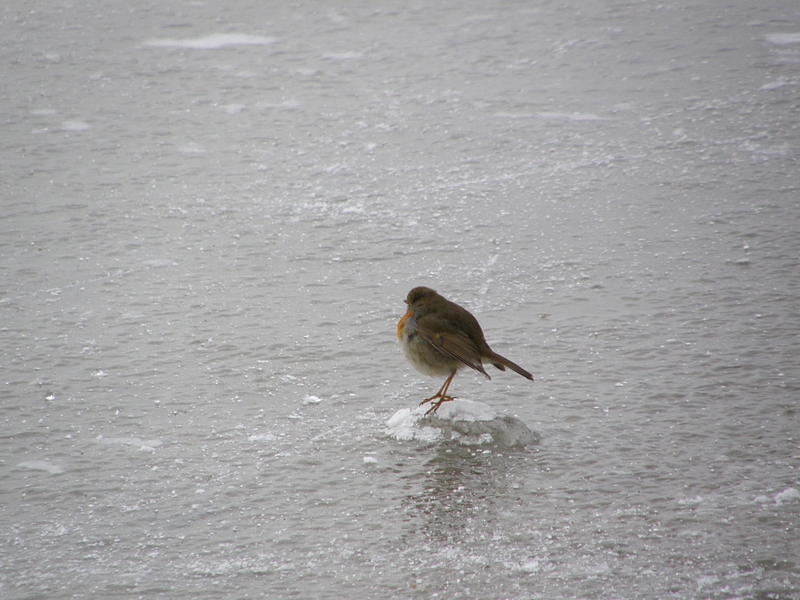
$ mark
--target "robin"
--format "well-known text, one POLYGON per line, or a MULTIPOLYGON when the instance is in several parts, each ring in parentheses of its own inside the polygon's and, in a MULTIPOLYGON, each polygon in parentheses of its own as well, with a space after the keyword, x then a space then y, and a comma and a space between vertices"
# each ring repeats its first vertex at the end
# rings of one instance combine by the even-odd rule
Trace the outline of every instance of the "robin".
POLYGON ((483 374, 488 379, 492 379, 483 368, 483 362, 492 364, 502 372, 507 367, 533 382, 533 376, 521 367, 492 351, 486 341, 482 330, 476 318, 464 308, 446 299, 430 288, 416 287, 409 292, 405 302, 409 308, 397 324, 397 336, 406 357, 418 371, 431 376, 447 376, 445 382, 436 394, 420 403, 434 402, 426 414, 435 413, 442 403, 455 399, 446 393, 459 368, 467 366, 483 374))

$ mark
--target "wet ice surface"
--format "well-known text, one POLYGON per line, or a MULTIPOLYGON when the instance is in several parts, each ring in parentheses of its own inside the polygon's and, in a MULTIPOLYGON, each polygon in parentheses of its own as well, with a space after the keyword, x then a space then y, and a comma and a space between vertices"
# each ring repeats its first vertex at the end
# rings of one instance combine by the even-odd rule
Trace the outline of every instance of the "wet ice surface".
POLYGON ((0 21, 4 90, 2 158, 0 532, 0 597, 132 597, 797 598, 799 585, 798 366, 800 227, 797 100, 800 81, 800 19, 795 2, 661 4, 507 5, 467 2, 399 7, 324 7, 237 2, 68 5, 31 2, 9 7, 0 21), (393 333, 409 288, 427 284, 476 313, 494 349, 534 373, 535 383, 510 373, 458 375, 450 391, 524 422, 541 440, 522 448, 391 437, 386 422, 437 390, 443 381, 425 378, 405 363, 393 333))

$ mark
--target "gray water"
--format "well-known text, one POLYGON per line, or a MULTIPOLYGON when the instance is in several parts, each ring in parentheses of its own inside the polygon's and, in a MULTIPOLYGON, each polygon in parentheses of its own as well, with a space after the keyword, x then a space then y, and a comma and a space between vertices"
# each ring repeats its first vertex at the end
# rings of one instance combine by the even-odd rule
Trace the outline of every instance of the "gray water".
POLYGON ((800 9, 795 1, 444 3, 111 2, 21 2, 4 5, 0 19, 1 129, 0 312, 0 595, 4 598, 800 598, 800 355, 800 9), (440 441, 399 441, 386 433, 390 416, 432 394, 443 383, 413 371, 396 344, 395 329, 407 291, 427 284, 477 315, 493 348, 534 373, 535 382, 493 370, 491 382, 470 371, 459 374, 450 391, 519 418, 542 438, 524 449, 440 441))

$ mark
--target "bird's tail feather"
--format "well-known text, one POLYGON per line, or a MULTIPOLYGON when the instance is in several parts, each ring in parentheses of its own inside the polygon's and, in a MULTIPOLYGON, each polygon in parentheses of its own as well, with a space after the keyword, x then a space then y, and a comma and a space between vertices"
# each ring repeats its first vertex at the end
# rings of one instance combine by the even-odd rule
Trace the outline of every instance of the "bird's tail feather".
POLYGON ((520 375, 532 381, 534 380, 533 376, 523 368, 502 356, 493 352, 489 358, 492 364, 497 368, 504 371, 506 366, 520 375))

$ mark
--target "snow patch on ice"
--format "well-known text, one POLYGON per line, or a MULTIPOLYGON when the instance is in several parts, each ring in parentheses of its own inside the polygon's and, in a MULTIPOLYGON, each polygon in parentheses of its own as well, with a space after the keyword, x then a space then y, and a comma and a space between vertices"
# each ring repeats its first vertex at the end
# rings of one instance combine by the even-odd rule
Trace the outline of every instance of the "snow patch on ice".
POLYGON ((62 122, 61 128, 65 131, 83 131, 91 129, 91 126, 87 123, 83 121, 75 120, 68 120, 62 122))
POLYGON ((779 506, 785 503, 800 501, 800 491, 794 488, 787 488, 787 489, 774 495, 771 499, 768 495, 760 495, 754 498, 754 502, 760 504, 767 504, 773 502, 779 506))
POLYGON ((41 471, 45 471, 51 474, 60 474, 64 472, 63 468, 46 461, 29 461, 18 464, 18 468, 41 471))
POLYGON ((528 573, 532 573, 536 572, 540 570, 540 565, 539 560, 533 559, 520 564, 518 567, 518 570, 528 573))
POLYGON ((109 445, 119 445, 135 447, 137 450, 144 451, 154 452, 156 448, 162 445, 161 441, 156 439, 152 440, 144 440, 137 438, 128 438, 124 437, 114 438, 106 438, 100 435, 96 439, 97 442, 109 445))
POLYGON ((425 412, 418 409, 411 409, 405 408, 397 412, 387 421, 385 432, 392 437, 400 441, 408 441, 415 440, 432 443, 443 439, 442 431, 436 428, 427 426, 419 426, 419 420, 425 412))
POLYGON ((290 99, 282 102, 260 102, 256 103, 256 108, 261 109, 271 109, 292 110, 296 110, 301 107, 301 103, 298 100, 290 99))
POLYGON ((780 505, 784 503, 793 502, 800 500, 800 491, 793 488, 789 488, 775 495, 774 498, 776 504, 780 505))
MULTIPOLYGON (((467 400, 456 400, 441 405, 436 414, 440 419, 449 420, 459 420, 472 422, 483 421, 490 421, 500 416, 499 412, 491 406, 483 403, 467 400)), ((431 407, 427 406, 419 407, 425 412, 431 407)))
POLYGON ((178 147, 178 152, 185 155, 199 155, 204 154, 207 152, 205 148, 197 144, 193 143, 189 143, 178 147))
POLYGON ((779 45, 795 44, 800 43, 800 32, 796 33, 775 33, 766 35, 765 37, 767 41, 774 44, 779 45))
POLYGON ((715 584, 719 582, 719 578, 713 575, 707 576, 702 576, 696 579, 697 587, 698 591, 715 584))
POLYGON ((153 268, 158 268, 172 266, 176 266, 179 264, 177 262, 171 259, 165 258, 157 258, 153 259, 144 260, 142 263, 143 266, 153 268))
POLYGON ((455 401, 444 403, 435 414, 425 415, 430 406, 424 405, 411 409, 407 408, 397 411, 386 423, 386 434, 400 441, 409 441, 413 440, 432 443, 444 440, 454 440, 467 445, 499 444, 508 447, 521 447, 538 442, 539 436, 530 430, 524 422, 512 416, 502 415, 494 408, 486 404, 468 400, 459 399, 455 401))
POLYGON ((275 42, 274 38, 242 34, 231 34, 219 33, 196 39, 152 39, 144 41, 144 45, 154 47, 180 48, 197 49, 218 49, 231 46, 248 45, 267 45, 275 42))
POLYGON ((231 103, 233 104, 227 104, 222 107, 229 115, 233 115, 237 114, 241 112, 246 108, 246 104, 231 103))
POLYGON ((350 52, 334 53, 326 53, 322 55, 322 59, 342 61, 356 60, 362 58, 362 54, 358 52, 348 51, 350 52))
POLYGON ((699 504, 703 501, 703 497, 697 496, 693 498, 687 498, 679 499, 678 502, 679 505, 695 505, 699 504))
POLYGON ((530 118, 536 116, 532 113, 526 112, 505 112, 501 111, 501 112, 494 113, 494 116, 498 118, 515 119, 521 119, 530 118))
POLYGON ((776 89, 789 85, 794 85, 793 82, 783 77, 779 77, 779 78, 775 80, 762 85, 760 89, 768 91, 776 89))
POLYGON ((567 113, 547 111, 537 113, 540 118, 555 119, 560 119, 574 121, 597 121, 606 120, 602 117, 591 113, 567 113))

